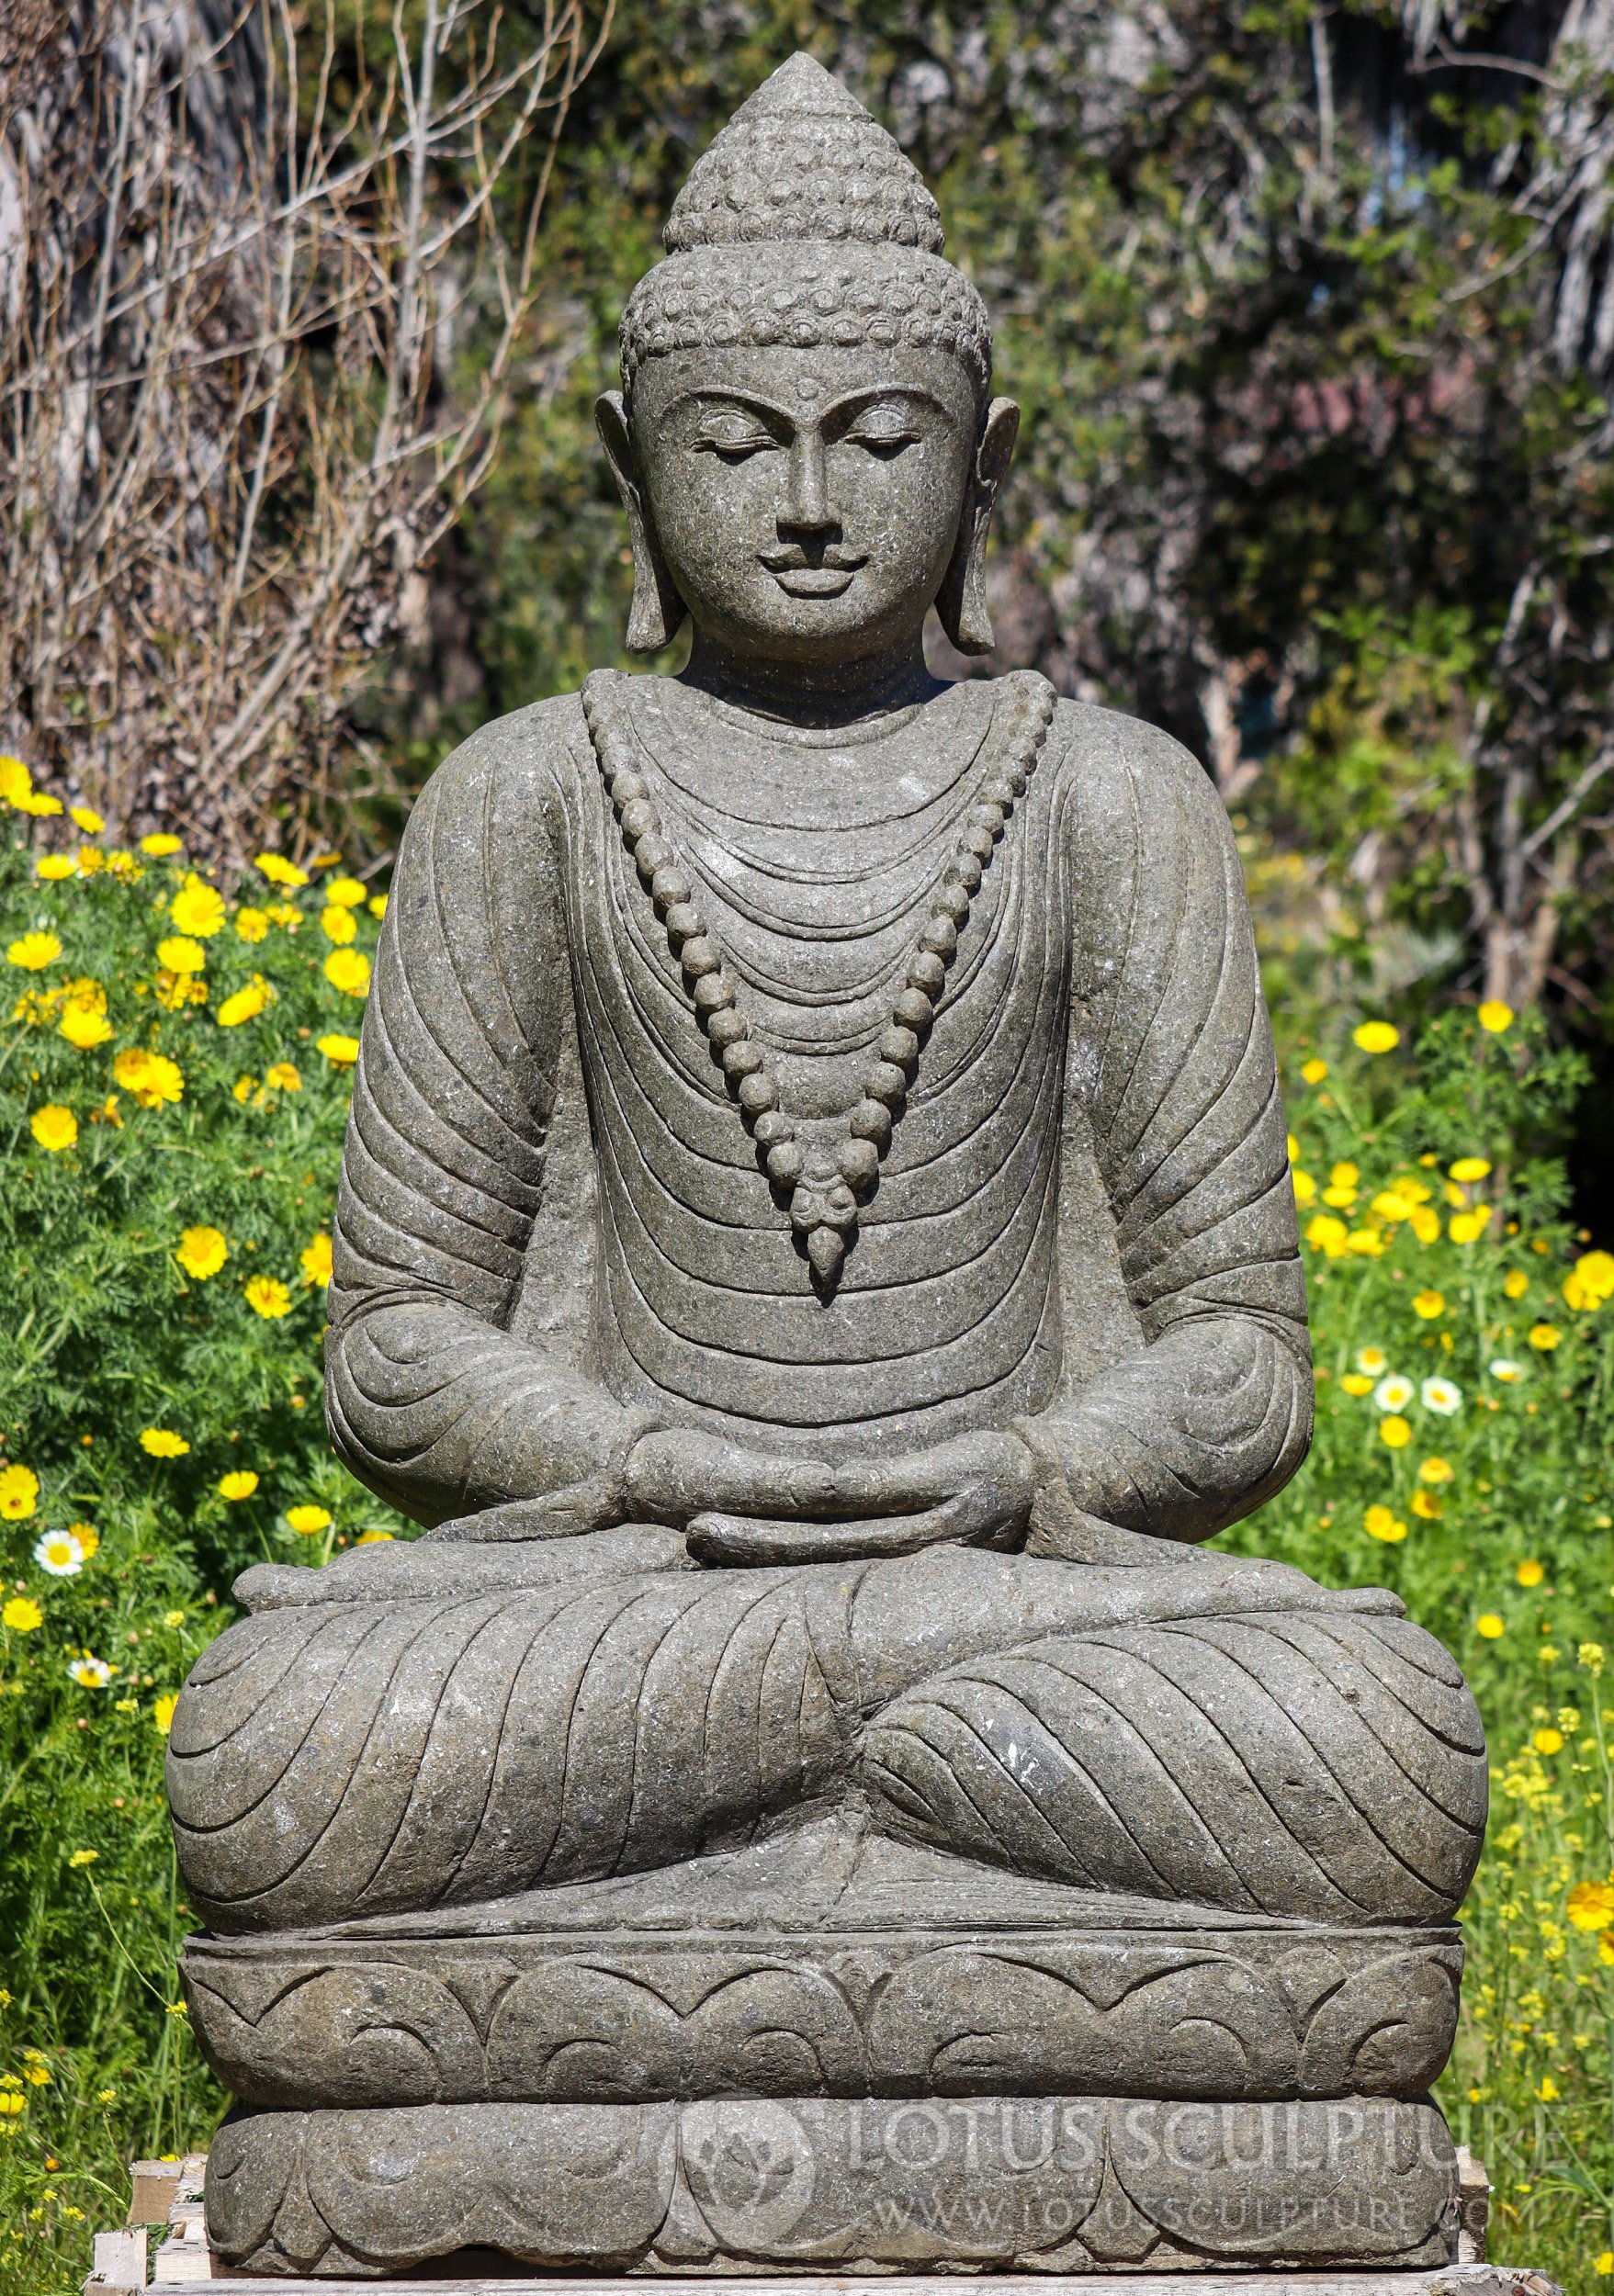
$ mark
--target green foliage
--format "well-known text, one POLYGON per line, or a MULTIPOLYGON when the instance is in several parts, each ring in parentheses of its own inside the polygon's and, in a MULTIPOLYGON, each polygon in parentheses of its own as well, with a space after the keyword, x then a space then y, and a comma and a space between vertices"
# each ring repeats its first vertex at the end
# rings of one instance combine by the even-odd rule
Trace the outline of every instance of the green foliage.
MULTIPOLYGON (((83 2277, 90 2229, 121 2218, 129 2158, 204 2144, 223 2102, 190 2042, 175 1980, 175 1949, 188 1925, 168 1835, 160 1768, 171 1699, 205 1640, 227 1619, 232 1575, 264 1555, 317 1561, 358 1536, 407 1530, 330 1460, 318 1410, 319 1282, 348 1089, 342 1057, 359 1004, 325 970, 374 939, 367 907, 344 944, 340 903, 363 890, 335 876, 215 902, 186 883, 183 860, 86 855, 70 876, 42 879, 28 850, 0 850, 0 937, 16 1007, 0 1017, 0 1115, 11 1151, 0 1216, 0 1279, 16 1308, 0 1347, 0 2287, 50 2296, 83 2277), (175 971, 174 937, 198 942, 201 974, 175 971), (229 1000, 257 980, 269 999, 244 1020, 229 1000), (158 1428, 189 1447, 155 1457, 140 1438, 158 1428), (250 1496, 221 1495, 228 1476, 258 1477, 250 1496)), ((1568 1231, 1555 1144, 1584 1074, 1533 1022, 1447 1015, 1382 1054, 1343 1041, 1285 1049, 1319 1378, 1318 1442, 1302 1476, 1225 1545, 1281 1556, 1329 1582, 1388 1582, 1462 1659, 1485 1712, 1500 1780, 1496 1832, 1469 1908, 1470 1975, 1458 2054, 1440 2093, 1454 2125, 1498 2177, 1500 2253, 1584 2287, 1586 2257, 1614 2252, 1614 1787, 1597 1646, 1614 1643, 1609 1459, 1614 1265, 1568 1231)))

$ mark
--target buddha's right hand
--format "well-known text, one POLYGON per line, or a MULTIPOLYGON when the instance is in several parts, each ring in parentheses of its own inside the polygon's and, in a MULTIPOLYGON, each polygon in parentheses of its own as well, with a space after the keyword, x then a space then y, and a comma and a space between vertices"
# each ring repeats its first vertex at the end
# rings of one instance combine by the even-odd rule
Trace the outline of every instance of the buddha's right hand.
POLYGON ((629 1512, 687 1528, 692 1554, 711 1564, 759 1564, 898 1555, 940 1543, 999 1544, 1018 1537, 1029 1516, 1033 1482, 1032 1455, 1017 1436, 984 1431, 916 1452, 838 1464, 766 1453, 692 1430, 648 1434, 634 1446, 626 1470, 629 1512))

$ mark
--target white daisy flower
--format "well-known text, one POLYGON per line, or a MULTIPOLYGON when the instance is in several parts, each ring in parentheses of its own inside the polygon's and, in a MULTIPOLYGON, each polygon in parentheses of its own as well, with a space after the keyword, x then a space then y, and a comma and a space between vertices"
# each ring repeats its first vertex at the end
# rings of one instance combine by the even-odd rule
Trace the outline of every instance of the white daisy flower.
POLYGON ((1526 1367, 1516 1360, 1497 1356, 1489 1363, 1488 1369, 1491 1376, 1501 1383, 1511 1384, 1521 1380, 1526 1375, 1526 1367))
POLYGON ((61 1577, 75 1576, 82 1569, 86 1559, 81 1541, 70 1530, 46 1531, 32 1549, 34 1561, 49 1574, 61 1577))
POLYGON ((1462 1392, 1453 1382, 1439 1377, 1431 1377, 1423 1381, 1420 1391, 1420 1400, 1425 1409, 1443 1416, 1454 1415, 1462 1406, 1462 1392))
POLYGON ((1413 1380, 1402 1374, 1391 1373, 1380 1380, 1373 1391, 1373 1402, 1383 1412, 1401 1412, 1413 1400, 1416 1391, 1413 1380))
POLYGON ((85 1688, 103 1689, 112 1681, 113 1670, 105 1662, 90 1655, 86 1654, 69 1662, 68 1671, 73 1680, 85 1688))

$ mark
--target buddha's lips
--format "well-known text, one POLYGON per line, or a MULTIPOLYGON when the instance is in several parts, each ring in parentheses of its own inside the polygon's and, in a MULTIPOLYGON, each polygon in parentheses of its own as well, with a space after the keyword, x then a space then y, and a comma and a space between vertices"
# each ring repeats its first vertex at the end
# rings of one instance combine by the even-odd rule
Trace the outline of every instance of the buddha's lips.
POLYGON ((867 563, 866 557, 827 551, 812 562, 798 549, 762 555, 762 561, 788 595, 805 598, 832 598, 844 593, 856 571, 867 563))

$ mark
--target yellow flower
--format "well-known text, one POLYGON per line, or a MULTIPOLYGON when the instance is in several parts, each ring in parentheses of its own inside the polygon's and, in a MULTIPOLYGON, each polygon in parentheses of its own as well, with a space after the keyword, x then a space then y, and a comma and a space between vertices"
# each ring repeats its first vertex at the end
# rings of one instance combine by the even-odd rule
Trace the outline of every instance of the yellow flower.
POLYGON ((360 1049, 358 1040, 349 1035, 330 1032, 317 1040, 317 1048, 331 1064, 337 1067, 350 1067, 356 1062, 360 1049))
POLYGON ((1532 1737, 1531 1743, 1533 1749, 1539 1755, 1549 1757, 1556 1754, 1562 1750, 1565 1742, 1563 1734, 1554 1728, 1544 1727, 1536 1730, 1532 1737))
POLYGON ((1317 1193, 1315 1179, 1312 1176, 1296 1167, 1291 1174, 1292 1190, 1298 1204, 1304 1205, 1314 1200, 1317 1193))
POLYGON ((1394 1050, 1400 1041, 1399 1030, 1391 1024, 1381 1020, 1370 1020, 1360 1024, 1353 1032, 1353 1041, 1360 1050, 1371 1055, 1380 1055, 1394 1050))
POLYGON ((43 1623, 43 1614, 37 1603, 28 1597, 14 1596, 6 1601, 0 1612, 0 1621, 8 1631, 28 1632, 38 1629, 43 1623))
POLYGON ((344 945, 352 941, 356 935, 356 927, 353 917, 347 909, 333 904, 323 908, 321 917, 322 930, 333 944, 344 945))
POLYGON ((1449 1168, 1450 1178, 1463 1185, 1476 1183, 1488 1176, 1493 1168, 1489 1160, 1481 1156, 1470 1155, 1456 1159, 1449 1168))
POLYGON ((1490 999, 1481 1004, 1476 1014, 1480 1028, 1488 1033, 1498 1034, 1506 1031, 1515 1018, 1513 1010, 1507 1003, 1499 999, 1490 999))
POLYGON ((1394 1188, 1379 1192, 1371 1200, 1371 1209, 1380 1218, 1390 1222, 1404 1221, 1409 1218, 1414 1208, 1413 1201, 1394 1188))
POLYGON ((325 888, 325 898, 329 904, 346 909, 356 908, 366 902, 365 886, 356 879, 344 875, 333 879, 325 888))
POLYGON ((1422 1462, 1417 1471, 1420 1481, 1432 1485, 1447 1484, 1454 1480, 1454 1469, 1445 1458, 1438 1456, 1431 1456, 1422 1462))
POLYGON ((1597 1642, 1587 1641, 1580 1644, 1577 1649, 1577 1664, 1596 1676, 1600 1674, 1605 1660, 1604 1647, 1597 1642))
POLYGON ((1559 1328, 1547 1322, 1538 1322, 1531 1327, 1527 1334, 1528 1344, 1538 1352, 1549 1353, 1557 1348, 1561 1342, 1563 1334, 1559 1328))
POLYGON ((235 929, 239 939, 250 943, 262 942, 267 934, 270 920, 265 911, 248 904, 238 910, 235 918, 235 929))
POLYGON ((86 1560, 94 1557, 100 1544, 98 1535, 89 1525, 76 1521, 69 1525, 71 1535, 77 1538, 86 1560))
POLYGON ((62 953, 62 944, 54 933, 47 930, 34 930, 22 935, 9 944, 6 953, 10 964, 28 971, 40 971, 55 962, 62 953))
POLYGON ((48 854, 39 858, 35 864, 35 874, 40 881, 52 883, 64 882, 77 873, 77 863, 70 855, 48 854))
POLYGON ((107 827, 104 818, 91 808, 84 805, 74 805, 70 808, 70 816, 77 827, 87 835, 99 836, 107 827))
POLYGON ((1440 1232, 1439 1216, 1428 1205, 1421 1204, 1414 1208, 1409 1223, 1419 1242, 1426 1245, 1439 1239, 1440 1232))
POLYGON ((327 980, 341 993, 361 999, 367 995, 370 984, 370 965, 367 957, 356 950, 337 948, 332 950, 325 959, 323 969, 327 980))
POLYGON ((1447 1302, 1440 1292, 1431 1289, 1425 1289, 1415 1295, 1411 1303, 1416 1314, 1422 1320, 1432 1320, 1443 1315, 1447 1302))
POLYGON ((16 2117, 24 2112, 28 2101, 21 2089, 0 2087, 0 2117, 16 2117))
POLYGON ((1411 1440, 1412 1430, 1408 1422, 1398 1413, 1391 1413, 1379 1422, 1378 1433, 1381 1440, 1390 1448, 1398 1449, 1405 1447, 1411 1440))
POLYGON ((1431 1493, 1420 1487, 1414 1491, 1410 1503, 1410 1508, 1413 1514, 1422 1520, 1433 1521, 1440 1519, 1442 1513, 1441 1504, 1431 1493))
POLYGON ((395 1536, 388 1531, 371 1528, 361 1533, 356 1543, 360 1547, 377 1543, 392 1543, 395 1536))
POLYGON ((278 1279, 261 1274, 251 1277, 243 1288, 246 1302, 265 1320, 277 1320, 288 1314, 291 1303, 291 1296, 287 1286, 278 1279))
POLYGON ((286 1522, 294 1532, 303 1536, 314 1536, 331 1526, 333 1518, 329 1512, 317 1504, 304 1503, 287 1510, 286 1522))
POLYGON ((182 935, 171 935, 159 941, 156 952, 159 963, 172 973, 182 974, 199 973, 204 969, 207 961, 205 950, 198 940, 182 935))
POLYGON ((1331 1169, 1329 1178, 1331 1187, 1353 1190, 1358 1187, 1360 1176, 1359 1168, 1353 1162, 1338 1162, 1331 1169))
POLYGON ((1359 1398, 1371 1393, 1373 1382, 1371 1377, 1365 1374, 1349 1373, 1345 1375, 1340 1382, 1348 1394, 1359 1398))
POLYGON ((1313 1086, 1319 1084, 1326 1078, 1328 1072, 1327 1062, 1315 1056, 1303 1064, 1300 1074, 1305 1084, 1313 1086))
POLYGON ((323 1289, 331 1283, 333 1269, 332 1239, 327 1232, 322 1232, 315 1235, 299 1257, 307 1284, 323 1289))
POLYGON ((1359 1350, 1356 1360, 1357 1369, 1373 1379, 1381 1378, 1389 1368, 1389 1359, 1384 1350, 1377 1346, 1371 1345, 1359 1350))
POLYGON ((254 864, 260 872, 269 883, 286 888, 299 888, 307 885, 310 881, 307 873, 281 855, 274 852, 265 852, 258 856, 254 864))
POLYGON ((1332 1209, 1346 1210, 1353 1207, 1357 1199, 1357 1190, 1353 1187, 1332 1182, 1323 1192, 1323 1201, 1332 1209))
POLYGON ((0 1519, 11 1521, 24 1520, 34 1513, 40 1490, 39 1480, 32 1470, 19 1464, 11 1464, 0 1469, 0 1519))
POLYGON ((245 1104, 257 1088, 257 1079, 249 1074, 243 1074, 231 1088, 232 1096, 239 1103, 245 1104))
POLYGON ((371 897, 367 904, 369 914, 378 921, 385 919, 388 905, 388 895, 383 893, 371 897))
POLYGON ((1528 1589, 1542 1584, 1545 1575, 1544 1566, 1538 1559, 1530 1559, 1523 1561, 1518 1566, 1516 1576, 1518 1585, 1528 1589))
POLYGON ((113 1074, 118 1084, 131 1091, 140 1106, 149 1109, 177 1103, 183 1096, 184 1077, 176 1064, 164 1056, 139 1048, 130 1048, 116 1056, 113 1074))
POLYGON ((301 913, 294 903, 278 903, 267 907, 265 914, 272 923, 277 924, 289 933, 295 933, 300 927, 303 921, 301 913))
POLYGON ((24 761, 13 756, 0 754, 0 802, 15 806, 21 798, 30 794, 32 790, 31 773, 24 761))
POLYGON ((218 1273, 228 1258, 227 1242, 223 1233, 212 1225, 187 1227, 184 1232, 175 1256, 186 1274, 198 1280, 204 1280, 218 1273))
POLYGON ((265 1075, 265 1083, 268 1087, 285 1093, 296 1093, 301 1090, 300 1074, 294 1065, 288 1062, 279 1062, 270 1066, 265 1075))
POLYGON ((1510 1300, 1516 1300, 1524 1296, 1529 1288, 1529 1277, 1524 1271, 1518 1269, 1509 1270, 1504 1279, 1503 1289, 1506 1296, 1510 1300))
POLYGON ((227 919, 225 904, 220 893, 193 872, 188 874, 169 907, 172 923, 179 933, 208 939, 218 933, 227 919))
POLYGON ((1581 1255, 1563 1287, 1565 1300, 1577 1312, 1597 1310, 1614 1294, 1614 1256, 1601 1250, 1581 1255))
POLYGON ((240 1502, 251 1497, 258 1490, 260 1479, 255 1471, 244 1469, 228 1471, 220 1480, 217 1486, 218 1494, 228 1502, 240 1502))
POLYGON ((266 1008, 274 994, 261 976, 254 975, 249 984, 228 997, 219 1007, 215 1017, 220 1027, 231 1028, 239 1026, 257 1017, 266 1008))
POLYGON ((109 1039, 114 1031, 102 1008, 87 998, 73 997, 64 1002, 58 1033, 75 1049, 83 1051, 93 1049, 109 1039))
POLYGON ((1491 1216, 1489 1210, 1480 1210, 1454 1212, 1448 1222, 1448 1232, 1452 1241, 1461 1244, 1472 1244, 1484 1234, 1490 1224, 1491 1216))
POLYGON ((81 1849, 72 1852, 67 1863, 72 1869, 82 1869, 97 1861, 98 1852, 92 1849, 81 1849))
POLYGON ((158 859, 170 857, 183 850, 182 840, 176 836, 167 833, 153 833, 140 838, 140 850, 150 857, 158 859))
POLYGON ((1398 1544, 1409 1535, 1406 1524, 1383 1504, 1373 1504, 1367 1509, 1364 1517, 1364 1527, 1371 1537, 1386 1544, 1398 1544))
POLYGON ((1614 2250, 1607 2250, 1598 2254, 1594 2260, 1593 2268, 1597 2275, 1606 2277, 1614 2275, 1614 2250))
POLYGON ((152 1723, 159 1735, 165 1737, 169 1734, 174 1715, 178 1702, 176 1694, 167 1693, 162 1694, 155 1700, 152 1712, 152 1723))
POLYGON ((1343 1221, 1328 1214, 1318 1214, 1309 1222, 1304 1232, 1307 1244, 1331 1260, 1346 1254, 1348 1232, 1343 1221))
POLYGON ((1561 2093, 1556 2083, 1550 2076, 1545 2076, 1534 2093, 1540 2101, 1546 2103, 1557 2100, 1561 2093))
POLYGON ((1505 1623, 1499 1615, 1494 1613, 1484 1613, 1475 1620, 1475 1630, 1481 1638, 1489 1640, 1500 1638, 1505 1634, 1505 1623))
POLYGON ((78 1123, 71 1110, 62 1104, 46 1103, 33 1112, 29 1120, 29 1128, 35 1141, 49 1153, 62 1153, 73 1147, 78 1137, 78 1123))
POLYGON ((161 1427, 147 1427, 140 1435, 141 1446, 151 1457, 167 1459, 175 1458, 188 1454, 191 1446, 188 1441, 171 1429, 161 1427))

